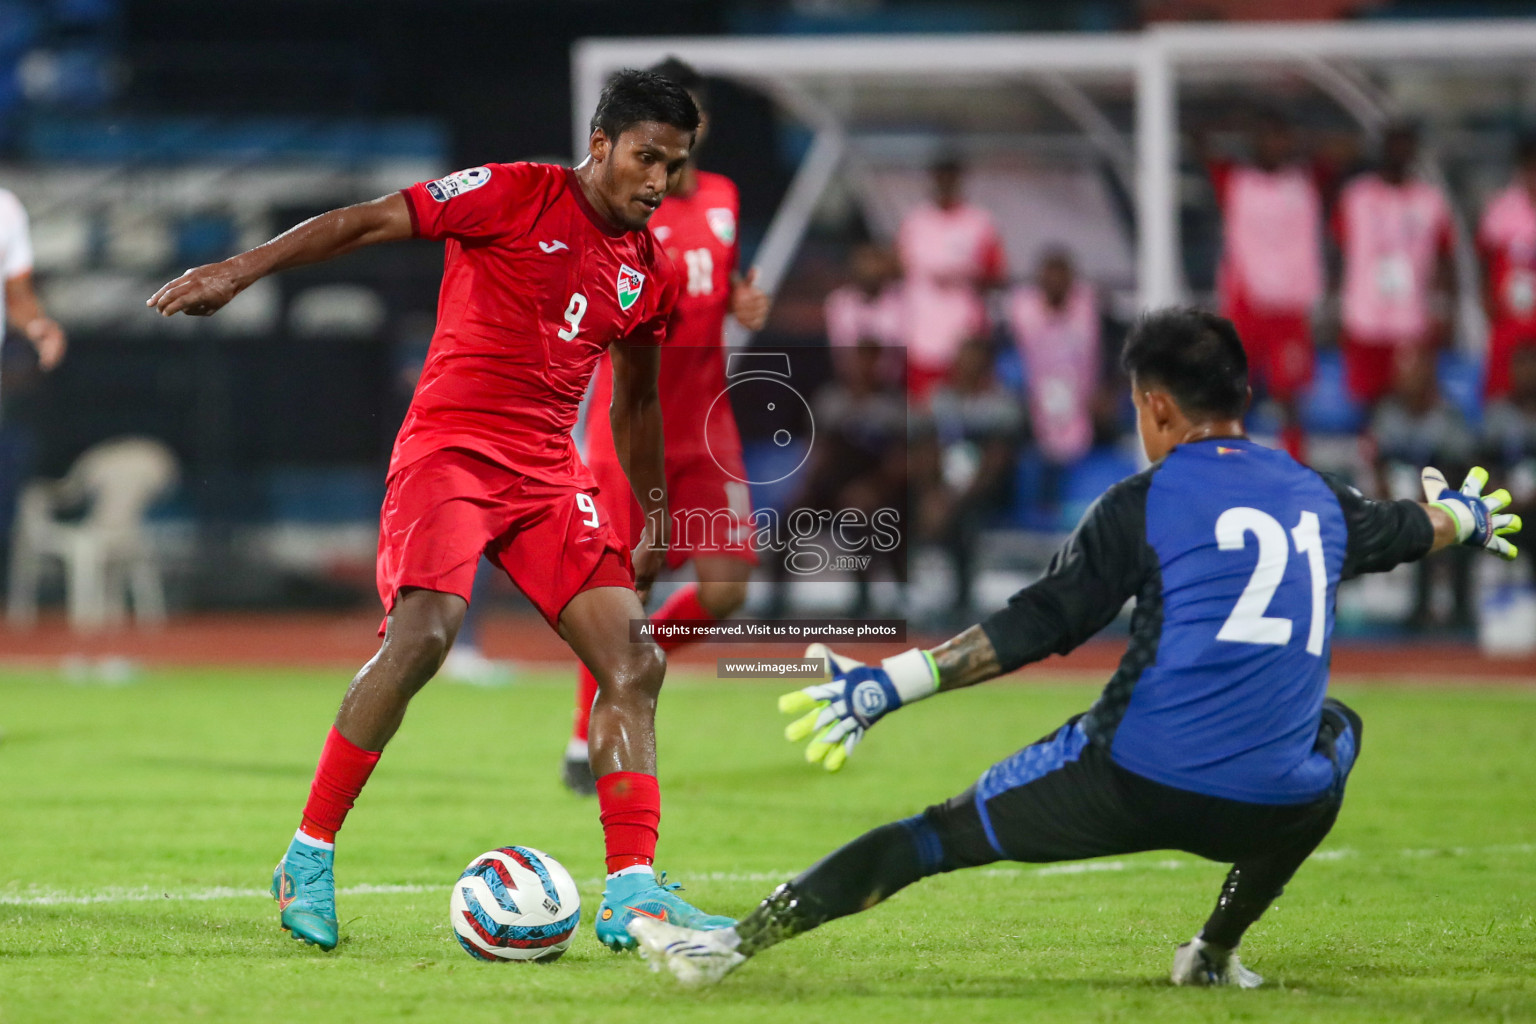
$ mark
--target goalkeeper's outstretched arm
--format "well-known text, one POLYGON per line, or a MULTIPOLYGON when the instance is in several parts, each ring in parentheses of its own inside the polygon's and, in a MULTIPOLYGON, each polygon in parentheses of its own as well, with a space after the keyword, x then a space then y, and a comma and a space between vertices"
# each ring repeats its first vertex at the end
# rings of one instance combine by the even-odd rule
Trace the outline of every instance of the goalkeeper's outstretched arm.
POLYGON ((869 727, 894 710, 935 693, 975 685, 1056 653, 1067 653, 1106 626, 1153 575, 1156 559, 1145 541, 1145 498, 1151 473, 1142 473, 1113 486, 1092 506, 1040 580, 1018 592, 1003 609, 931 651, 914 648, 871 667, 817 644, 806 655, 825 659, 831 680, 782 696, 779 710, 800 716, 786 728, 786 738, 796 743, 808 739, 806 758, 834 771, 840 768, 869 727))
POLYGON ((995 647, 981 625, 971 627, 930 651, 937 678, 937 692, 959 689, 987 681, 1003 673, 995 647))

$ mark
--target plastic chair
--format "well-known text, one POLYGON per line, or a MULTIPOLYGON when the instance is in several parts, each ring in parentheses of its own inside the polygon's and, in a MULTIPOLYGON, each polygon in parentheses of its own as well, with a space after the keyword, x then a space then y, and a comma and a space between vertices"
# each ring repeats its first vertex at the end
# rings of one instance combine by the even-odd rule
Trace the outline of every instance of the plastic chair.
POLYGON ((38 592, 45 558, 61 559, 66 581, 68 619, 73 629, 92 630, 125 621, 130 589, 136 621, 142 625, 160 625, 166 616, 162 575, 144 520, 151 505, 173 487, 178 477, 177 461, 167 445, 149 438, 125 437, 99 443, 82 454, 61 481, 33 481, 21 494, 14 528, 7 617, 13 626, 29 626, 36 622, 38 592), (62 514, 83 508, 83 515, 75 519, 60 518, 62 514))

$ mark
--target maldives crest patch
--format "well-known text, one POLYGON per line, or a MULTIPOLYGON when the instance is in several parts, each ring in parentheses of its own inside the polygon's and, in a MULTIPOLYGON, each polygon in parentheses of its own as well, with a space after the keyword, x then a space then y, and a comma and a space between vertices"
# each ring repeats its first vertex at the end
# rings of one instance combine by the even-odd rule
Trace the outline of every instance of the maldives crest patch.
POLYGON ((618 272, 616 283, 617 296, 621 309, 625 311, 631 308, 639 297, 645 280, 645 276, 622 262, 618 272))
POLYGON ((713 232, 723 245, 732 245, 736 236, 736 218, 733 210, 729 208, 710 208, 705 211, 706 221, 713 232))

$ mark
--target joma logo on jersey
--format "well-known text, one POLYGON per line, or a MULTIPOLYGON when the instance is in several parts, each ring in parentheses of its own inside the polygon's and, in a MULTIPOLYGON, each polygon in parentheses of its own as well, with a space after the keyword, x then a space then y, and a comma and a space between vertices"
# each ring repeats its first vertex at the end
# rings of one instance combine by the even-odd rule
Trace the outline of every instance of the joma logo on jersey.
POLYGON ((617 295, 621 309, 627 311, 635 302, 641 293, 645 277, 644 275, 625 264, 621 264, 617 276, 616 285, 617 295))

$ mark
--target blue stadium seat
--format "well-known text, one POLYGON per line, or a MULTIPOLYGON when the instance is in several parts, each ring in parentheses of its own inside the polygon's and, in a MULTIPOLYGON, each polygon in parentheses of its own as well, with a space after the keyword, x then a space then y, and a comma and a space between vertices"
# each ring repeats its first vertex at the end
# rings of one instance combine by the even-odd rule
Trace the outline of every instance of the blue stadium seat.
POLYGON ((1099 446, 1090 451, 1083 459, 1066 471, 1061 486, 1061 500, 1057 526, 1062 529, 1073 528, 1091 503, 1108 488, 1122 479, 1137 472, 1139 467, 1136 460, 1119 447, 1099 446))
POLYGON ((413 156, 443 164, 450 149, 447 131, 436 121, 410 118, 370 119, 155 117, 98 118, 57 115, 37 116, 27 123, 22 145, 31 159, 118 162, 134 160, 180 161, 303 158, 346 161, 413 156))
POLYGON ((268 509, 273 520, 315 523, 336 523, 360 520, 373 521, 377 519, 383 498, 384 484, 375 466, 351 467, 282 466, 272 469, 265 476, 268 509))
POLYGON ((1021 452, 1016 463, 1009 506, 996 525, 1026 530, 1047 531, 1055 529, 1055 515, 1043 505, 1041 492, 1045 465, 1039 453, 1029 448, 1021 452))
POLYGON ((1018 396, 1024 396, 1027 379, 1027 369, 1017 349, 1011 345, 1006 345, 1000 349, 994 365, 994 373, 998 382, 1011 393, 1018 396))
POLYGON ((802 445, 780 447, 769 440, 749 440, 743 439, 743 461, 749 480, 764 480, 775 481, 770 483, 753 483, 750 488, 753 508, 783 510, 794 500, 805 485, 805 470, 795 470, 806 453, 802 445))
POLYGON ((1335 348, 1318 352, 1313 385, 1303 399, 1301 413, 1304 428, 1312 433, 1335 434, 1349 434, 1358 432, 1364 425, 1364 410, 1348 393, 1345 387, 1341 355, 1335 348))
POLYGON ((180 220, 175 227, 176 262, 188 266, 195 266, 227 258, 236 248, 237 234, 234 224, 229 218, 213 215, 195 215, 180 220))
POLYGON ((1446 352, 1441 354, 1438 361, 1437 372, 1442 395, 1452 404, 1457 407, 1472 425, 1481 423, 1483 391, 1483 369, 1481 363, 1460 352, 1446 352))

